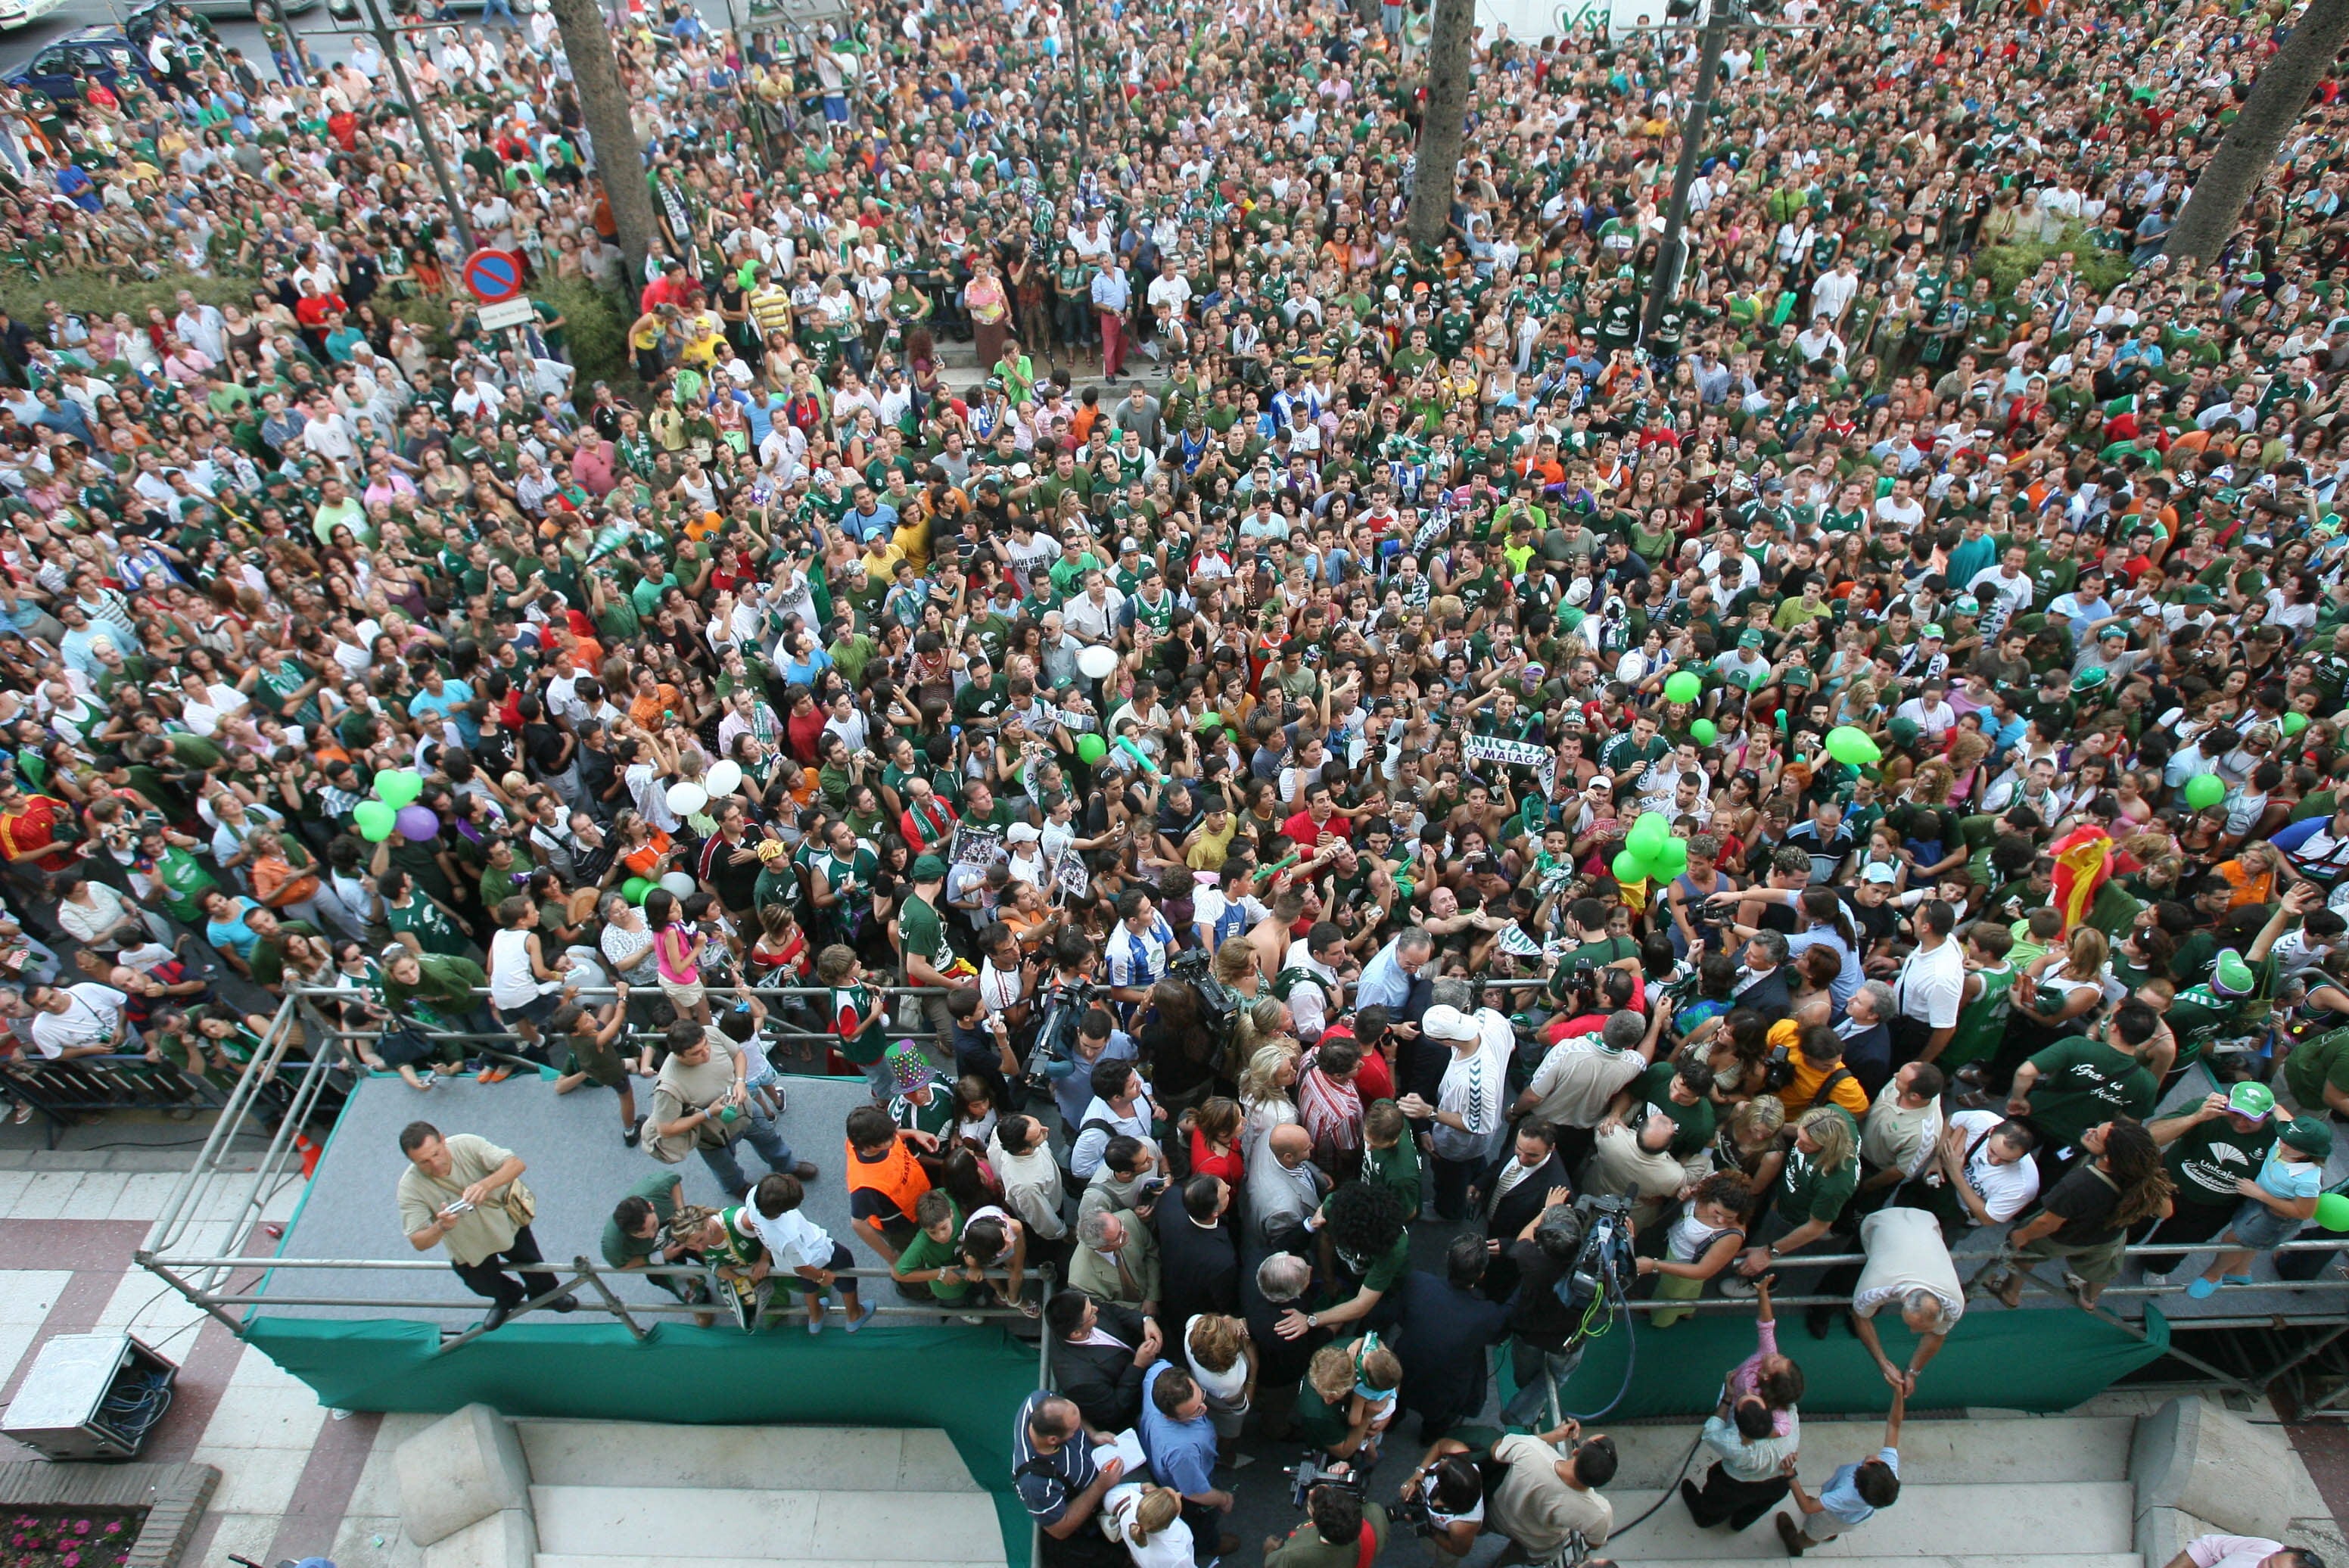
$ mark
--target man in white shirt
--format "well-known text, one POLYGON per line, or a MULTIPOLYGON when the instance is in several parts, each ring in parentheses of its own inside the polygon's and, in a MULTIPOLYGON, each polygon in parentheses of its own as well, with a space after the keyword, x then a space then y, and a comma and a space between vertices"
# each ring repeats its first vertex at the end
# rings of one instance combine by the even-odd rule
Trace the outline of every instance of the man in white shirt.
POLYGON ((1335 965, 1346 956, 1345 932, 1332 922, 1316 922, 1305 938, 1291 943, 1272 984, 1272 994, 1289 1006, 1297 1037, 1309 1046, 1319 1041, 1330 1016, 1340 1010, 1343 986, 1335 965))
POLYGON ((1406 1095, 1397 1105, 1409 1119, 1433 1119, 1433 1201, 1438 1218, 1455 1222, 1465 1216, 1467 1190, 1473 1176, 1493 1161, 1507 1123, 1505 1113, 1507 1060, 1513 1038, 1506 1017, 1491 1008, 1480 1008, 1473 1015, 1441 1005, 1429 1007, 1419 1026, 1424 1038, 1447 1045, 1451 1052, 1433 1107, 1416 1094, 1406 1095))
POLYGON ((1108 583, 1106 575, 1096 569, 1086 573, 1084 592, 1063 607, 1062 617, 1065 631, 1085 645, 1110 645, 1116 639, 1124 596, 1108 583))
POLYGON ((1894 986, 1897 1016, 1892 1025, 1895 1063, 1937 1057, 1953 1035, 1962 1000, 1965 975, 1962 954, 1951 935, 1955 922, 1954 911, 1942 900, 1931 899, 1921 904, 1914 919, 1920 944, 1904 963, 1894 986))
POLYGON ((56 1061, 109 1053, 121 1047, 128 1031, 123 1009, 128 998, 121 991, 93 982, 81 982, 65 987, 37 984, 27 990, 25 1000, 35 1010, 30 1031, 32 1042, 45 1059, 56 1061))

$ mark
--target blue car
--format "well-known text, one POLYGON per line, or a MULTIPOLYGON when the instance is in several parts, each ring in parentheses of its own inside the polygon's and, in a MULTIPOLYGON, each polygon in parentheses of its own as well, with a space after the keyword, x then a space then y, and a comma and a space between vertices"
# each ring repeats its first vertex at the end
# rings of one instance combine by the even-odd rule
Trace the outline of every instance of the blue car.
POLYGON ((108 26, 88 26, 67 34, 44 46, 28 62, 0 74, 0 78, 16 87, 34 88, 56 100, 77 97, 76 73, 111 87, 122 79, 134 77, 151 90, 153 83, 141 51, 122 29, 108 26))

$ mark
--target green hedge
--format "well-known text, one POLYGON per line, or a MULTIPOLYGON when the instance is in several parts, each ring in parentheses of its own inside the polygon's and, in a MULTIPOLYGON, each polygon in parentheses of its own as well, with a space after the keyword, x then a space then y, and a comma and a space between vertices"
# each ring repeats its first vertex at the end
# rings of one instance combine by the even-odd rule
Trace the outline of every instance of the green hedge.
POLYGON ((2069 224, 2062 239, 2055 243, 2017 242, 1983 247, 1972 258, 1973 274, 1991 278, 1993 298, 2005 298, 2021 281, 2033 274, 2044 263, 2069 252, 2074 255, 2078 277, 2085 283, 2093 297, 2099 298, 2131 273, 2127 254, 2100 250, 2089 241, 2085 226, 2069 224))
MULTIPOLYGON (((46 303, 55 300, 74 315, 109 318, 117 311, 127 312, 135 323, 144 323, 149 305, 161 306, 167 316, 177 313, 177 293, 184 287, 204 304, 249 304, 259 280, 243 276, 208 277, 177 272, 149 282, 102 272, 66 272, 37 279, 15 273, 0 279, 0 306, 18 319, 36 325, 46 319, 46 303)), ((634 382, 625 335, 632 319, 624 316, 617 300, 584 279, 547 279, 533 289, 533 295, 556 309, 566 319, 565 335, 582 391, 600 378, 619 387, 634 382)), ((423 333, 436 354, 448 354, 448 306, 436 295, 395 301, 378 295, 376 307, 405 320, 423 333)))

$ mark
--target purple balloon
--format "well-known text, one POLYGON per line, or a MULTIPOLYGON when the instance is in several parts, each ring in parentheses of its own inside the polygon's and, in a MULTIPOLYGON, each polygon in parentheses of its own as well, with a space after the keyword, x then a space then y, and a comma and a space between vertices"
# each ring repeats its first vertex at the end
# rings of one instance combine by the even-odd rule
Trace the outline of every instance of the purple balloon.
POLYGON ((440 819, 432 810, 420 804, 411 804, 400 809, 396 819, 396 829, 404 838, 413 841, 428 841, 437 837, 440 828, 440 819))

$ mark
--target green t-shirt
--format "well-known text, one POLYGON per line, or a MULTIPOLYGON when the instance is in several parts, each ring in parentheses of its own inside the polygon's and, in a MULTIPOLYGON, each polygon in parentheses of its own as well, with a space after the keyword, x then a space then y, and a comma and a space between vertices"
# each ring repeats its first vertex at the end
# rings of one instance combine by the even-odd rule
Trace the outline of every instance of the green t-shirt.
MULTIPOLYGON (((901 1274, 962 1264, 962 1257, 958 1241, 965 1220, 958 1204, 954 1211, 952 1234, 957 1239, 943 1243, 934 1240, 926 1230, 917 1230, 910 1243, 901 1252, 898 1266, 901 1274)), ((947 1301, 961 1301, 972 1288, 968 1281, 957 1280, 951 1282, 938 1280, 928 1283, 934 1297, 947 1301)))
POLYGON ((1407 1213, 1417 1214, 1422 1202, 1422 1178, 1417 1149, 1413 1139, 1406 1132, 1389 1149, 1364 1148, 1363 1180, 1393 1191, 1402 1202, 1407 1213))
POLYGON ((2084 1131, 2119 1114, 2142 1119, 2156 1108, 2159 1084, 2147 1069, 2110 1045, 2076 1036, 2061 1038, 2029 1059, 2040 1075, 2030 1097, 2033 1109, 2030 1119, 2041 1132, 2046 1148, 2056 1151, 2073 1146, 2084 1131))
MULTIPOLYGON (((1856 1191, 1859 1172, 1857 1156, 1828 1171, 1790 1141, 1778 1181, 1775 1198, 1775 1209, 1785 1223, 1795 1227, 1813 1219, 1832 1223, 1856 1191)), ((1841 1107, 1831 1108, 1847 1116, 1841 1107)), ((1853 1140, 1857 1143, 1856 1123, 1853 1140)))
MULTIPOLYGON (((655 1257, 659 1249, 659 1232, 652 1238, 636 1238, 623 1232, 615 1218, 606 1217, 601 1242, 601 1253, 607 1266, 620 1268, 655 1257)), ((665 1229, 675 1217, 680 1179, 674 1171, 664 1170, 647 1174, 632 1186, 625 1196, 642 1198, 651 1204, 658 1225, 665 1229)))
POLYGON ((955 956, 946 941, 943 923, 936 910, 922 898, 908 895, 900 909, 899 929, 903 950, 908 957, 919 955, 943 973, 953 962, 955 956))
POLYGON ((2275 1135, 2273 1127, 2264 1120, 2247 1132, 2238 1131, 2227 1116, 2218 1116, 2191 1128, 2165 1151, 2164 1163, 2175 1188, 2178 1203, 2206 1209, 2233 1209, 2242 1201, 2234 1184, 2238 1179, 2257 1176, 2275 1135))
POLYGON ((1654 1063, 1642 1077, 1642 1091, 1649 1105, 1670 1117, 1678 1128, 1669 1151, 1676 1158, 1685 1158, 1712 1144, 1717 1119, 1712 1099, 1701 1097, 1692 1105, 1683 1106, 1674 1102, 1670 1093, 1677 1072, 1673 1064, 1667 1060, 1654 1063))
POLYGON ((2293 1100, 2304 1108, 2323 1107, 2327 1087, 2349 1092, 2349 1029, 2333 1031, 2299 1046, 2284 1062, 2284 1080, 2293 1100))

